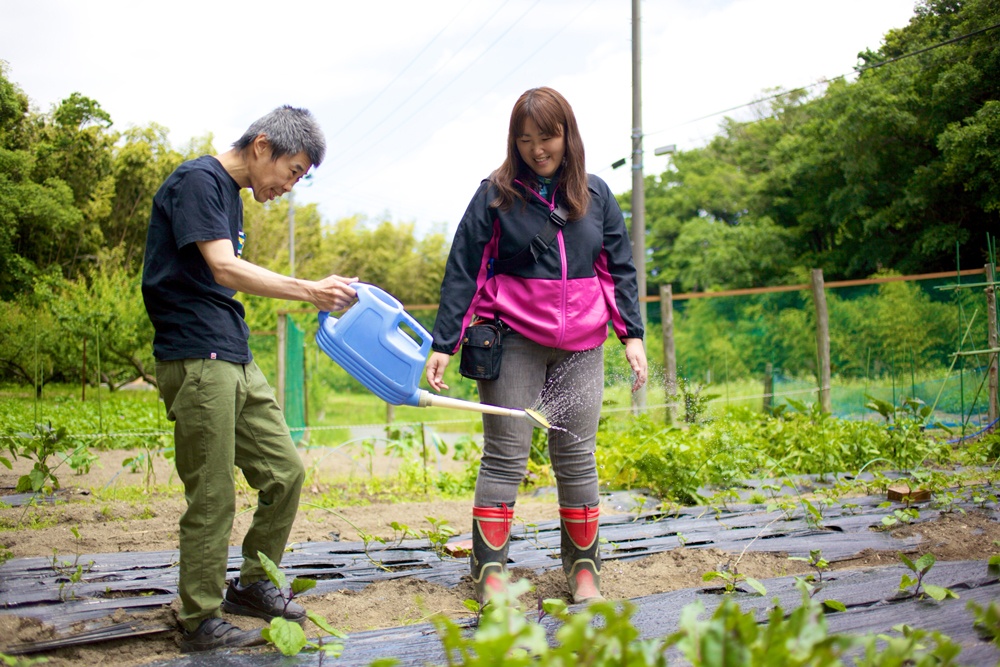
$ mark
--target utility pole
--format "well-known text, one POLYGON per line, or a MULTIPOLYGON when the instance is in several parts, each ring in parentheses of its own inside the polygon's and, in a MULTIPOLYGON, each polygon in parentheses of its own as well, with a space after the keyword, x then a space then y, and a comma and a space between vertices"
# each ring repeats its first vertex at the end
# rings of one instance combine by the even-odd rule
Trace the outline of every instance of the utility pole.
MULTIPOLYGON (((632 176, 631 227, 633 259, 636 268, 640 311, 643 325, 645 329, 647 322, 646 304, 643 300, 646 295, 645 216, 642 119, 641 106, 641 38, 640 0, 632 0, 632 136, 632 176)), ((645 409, 647 393, 645 385, 632 396, 633 412, 640 412, 645 409)))

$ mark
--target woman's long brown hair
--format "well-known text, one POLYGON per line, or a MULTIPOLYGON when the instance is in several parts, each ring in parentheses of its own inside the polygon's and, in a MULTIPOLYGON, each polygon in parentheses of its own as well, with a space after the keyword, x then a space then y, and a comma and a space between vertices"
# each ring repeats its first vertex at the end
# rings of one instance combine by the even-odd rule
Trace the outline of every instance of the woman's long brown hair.
POLYGON ((561 94, 547 86, 528 90, 519 97, 511 113, 507 146, 507 157, 501 166, 491 174, 490 180, 497 190, 497 198, 491 205, 507 210, 517 200, 525 201, 525 195, 513 181, 517 179, 529 186, 537 183, 537 175, 522 159, 516 145, 517 138, 522 134, 526 119, 533 120, 542 133, 554 136, 563 135, 565 148, 563 164, 558 173, 559 199, 568 210, 569 220, 580 219, 586 212, 590 202, 583 144, 572 108, 561 94))

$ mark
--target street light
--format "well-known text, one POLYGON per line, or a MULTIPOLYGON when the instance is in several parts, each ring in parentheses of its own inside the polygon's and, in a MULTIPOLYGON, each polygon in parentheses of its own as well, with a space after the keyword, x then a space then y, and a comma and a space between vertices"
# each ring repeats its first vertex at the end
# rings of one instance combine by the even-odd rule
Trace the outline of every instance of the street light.
POLYGON ((674 144, 662 146, 654 149, 654 155, 659 156, 661 155, 672 154, 676 152, 676 145, 674 144))

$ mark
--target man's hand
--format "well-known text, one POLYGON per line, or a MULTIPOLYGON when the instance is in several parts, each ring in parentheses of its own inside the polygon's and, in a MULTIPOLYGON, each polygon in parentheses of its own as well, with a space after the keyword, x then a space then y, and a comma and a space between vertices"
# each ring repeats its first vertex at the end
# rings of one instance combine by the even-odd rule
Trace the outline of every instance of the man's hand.
POLYGON ((311 284, 313 295, 308 300, 321 311, 338 311, 346 308, 356 299, 356 290, 349 285, 358 282, 358 277, 347 278, 336 275, 332 275, 311 284))
POLYGON ((344 309, 356 298, 356 291, 349 285, 358 281, 358 277, 347 278, 335 275, 331 275, 319 281, 303 280, 281 275, 237 257, 231 239, 220 239, 209 241, 198 241, 197 245, 218 284, 243 293, 259 296, 309 302, 324 311, 335 311, 344 309))

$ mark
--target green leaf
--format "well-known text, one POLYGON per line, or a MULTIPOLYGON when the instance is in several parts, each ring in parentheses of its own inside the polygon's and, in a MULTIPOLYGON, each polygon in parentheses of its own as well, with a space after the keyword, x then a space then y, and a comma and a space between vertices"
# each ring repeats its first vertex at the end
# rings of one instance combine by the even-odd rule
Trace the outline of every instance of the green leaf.
POLYGON ((291 590, 294 595, 298 595, 304 592, 316 587, 317 583, 316 580, 298 577, 294 579, 291 584, 291 590))
POLYGON ((314 612, 307 610, 306 614, 311 621, 325 632, 341 639, 346 639, 348 635, 342 631, 335 628, 330 625, 326 618, 314 612))
POLYGON ((10 460, 4 457, 0 457, 0 464, 4 465, 7 469, 12 469, 12 464, 10 460))
POLYGON ((307 639, 303 629, 299 624, 280 617, 277 617, 271 620, 269 631, 266 638, 277 647, 283 655, 290 656, 298 654, 307 644, 307 639))
POLYGON ((32 486, 32 482, 31 478, 27 475, 23 475, 19 478, 15 488, 15 493, 25 493, 33 490, 32 486))
POLYGON ((936 601, 941 601, 946 598, 959 599, 959 596, 948 588, 927 584, 926 583, 923 587, 924 592, 936 601))
POLYGON ((273 561, 262 552, 258 551, 257 555, 269 579, 279 590, 283 590, 286 586, 286 579, 284 574, 273 561))
POLYGON ((749 585, 762 596, 765 596, 767 593, 765 586, 758 580, 752 577, 745 577, 745 582, 749 585))
POLYGON ((847 607, 842 602, 833 599, 823 600, 823 605, 829 609, 836 611, 843 612, 847 610, 847 607))
POLYGON ((911 571, 916 572, 918 571, 912 560, 904 554, 900 552, 900 558, 902 561, 911 571))
POLYGON ((935 556, 931 553, 927 553, 920 557, 915 564, 915 569, 920 573, 925 573, 930 570, 933 565, 935 564, 936 560, 935 556))
POLYGON ((566 612, 568 605, 564 600, 560 599, 547 598, 543 600, 542 605, 544 611, 549 614, 556 616, 558 616, 566 612))

